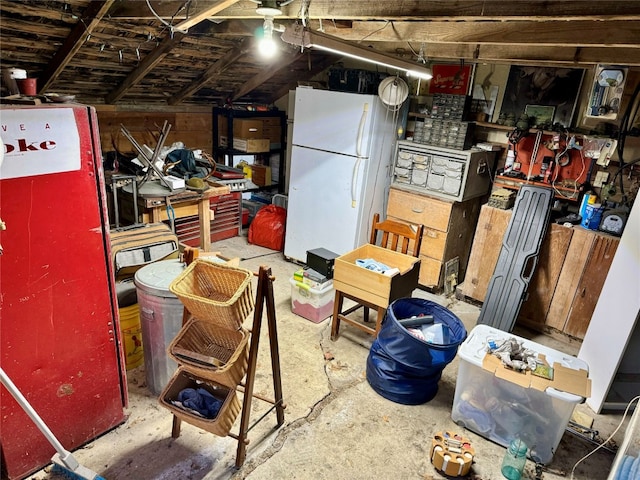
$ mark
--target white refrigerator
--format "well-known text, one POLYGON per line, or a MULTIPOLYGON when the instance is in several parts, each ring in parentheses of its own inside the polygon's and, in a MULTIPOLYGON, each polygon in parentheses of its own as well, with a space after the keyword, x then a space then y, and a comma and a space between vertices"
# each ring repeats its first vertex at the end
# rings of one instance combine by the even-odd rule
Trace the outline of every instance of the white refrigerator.
POLYGON ((287 220, 284 253, 286 258, 306 263, 306 251, 318 248, 325 248, 338 254, 343 254, 368 242, 373 214, 377 212, 384 216, 392 168, 392 158, 396 137, 396 115, 387 109, 377 96, 321 90, 299 87, 296 91, 292 141, 287 220))

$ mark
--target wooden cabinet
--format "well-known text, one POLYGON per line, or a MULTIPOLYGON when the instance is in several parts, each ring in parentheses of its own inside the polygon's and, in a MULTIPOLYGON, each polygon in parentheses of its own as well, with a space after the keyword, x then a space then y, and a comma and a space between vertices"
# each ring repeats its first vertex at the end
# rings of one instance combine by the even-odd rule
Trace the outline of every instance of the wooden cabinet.
MULTIPOLYGON (((619 238, 579 227, 568 228, 557 224, 551 224, 543 240, 536 269, 531 279, 526 298, 521 307, 517 322, 541 330, 552 328, 578 338, 583 338, 619 242, 619 238)), ((465 297, 483 302, 502 246, 502 240, 513 212, 482 205, 464 282, 458 288, 458 293, 465 297)))
POLYGON ((386 217, 406 222, 425 225, 420 250, 421 268, 420 266, 419 285, 434 289, 439 289, 445 286, 455 288, 456 284, 464 278, 471 247, 471 243, 479 213, 479 199, 473 199, 463 202, 450 202, 409 191, 394 186, 390 190, 386 217))

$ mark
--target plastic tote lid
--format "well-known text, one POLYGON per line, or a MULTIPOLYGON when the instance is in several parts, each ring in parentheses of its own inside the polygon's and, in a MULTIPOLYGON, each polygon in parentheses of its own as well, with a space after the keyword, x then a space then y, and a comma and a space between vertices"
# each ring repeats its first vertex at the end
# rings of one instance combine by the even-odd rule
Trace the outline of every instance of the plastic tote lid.
MULTIPOLYGON (((523 347, 534 351, 539 354, 544 354, 548 363, 552 365, 557 362, 563 366, 572 369, 589 371, 588 364, 583 360, 512 334, 492 327, 484 324, 478 324, 472 330, 466 339, 460 346, 458 353, 461 359, 479 368, 483 368, 483 360, 486 353, 488 342, 504 340, 509 338, 513 338, 522 343, 523 347)), ((552 387, 548 387, 545 391, 546 394, 567 402, 580 403, 584 397, 570 393, 558 390, 552 387)))
POLYGON ((171 282, 183 272, 186 267, 185 264, 178 259, 171 259, 169 260, 158 261, 145 266, 138 270, 135 275, 134 280, 136 287, 150 294, 162 297, 173 298, 178 298, 168 289, 171 282))

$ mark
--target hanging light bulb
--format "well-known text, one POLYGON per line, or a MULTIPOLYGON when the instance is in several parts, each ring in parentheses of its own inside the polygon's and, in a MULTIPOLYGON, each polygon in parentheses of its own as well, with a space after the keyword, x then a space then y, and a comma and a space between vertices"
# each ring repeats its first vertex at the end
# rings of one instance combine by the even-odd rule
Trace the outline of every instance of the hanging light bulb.
POLYGON ((265 16, 263 27, 263 37, 259 40, 258 45, 258 49, 262 56, 269 58, 274 56, 277 50, 277 46, 273 37, 274 24, 273 21, 273 16, 265 16))
POLYGON ((275 54, 277 50, 277 46, 273 38, 274 24, 274 17, 282 14, 280 7, 280 2, 264 0, 260 2, 260 6, 255 10, 258 15, 264 16, 263 32, 263 36, 258 43, 258 49, 262 56, 269 58, 275 54))

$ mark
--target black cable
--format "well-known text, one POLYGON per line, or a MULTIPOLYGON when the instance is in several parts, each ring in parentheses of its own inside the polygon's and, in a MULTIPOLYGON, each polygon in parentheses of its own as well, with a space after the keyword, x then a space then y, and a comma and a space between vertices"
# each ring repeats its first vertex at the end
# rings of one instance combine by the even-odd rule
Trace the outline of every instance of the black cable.
POLYGON ((612 180, 612 183, 615 183, 616 179, 620 173, 621 173, 624 168, 629 167, 635 164, 640 162, 640 158, 639 158, 627 163, 625 163, 625 165, 619 168, 616 172, 612 180))
POLYGON ((279 252, 274 252, 263 254, 258 255, 251 257, 245 257, 239 259, 242 261, 250 260, 258 258, 265 257, 276 254, 280 254, 281 252, 277 251, 279 252))

